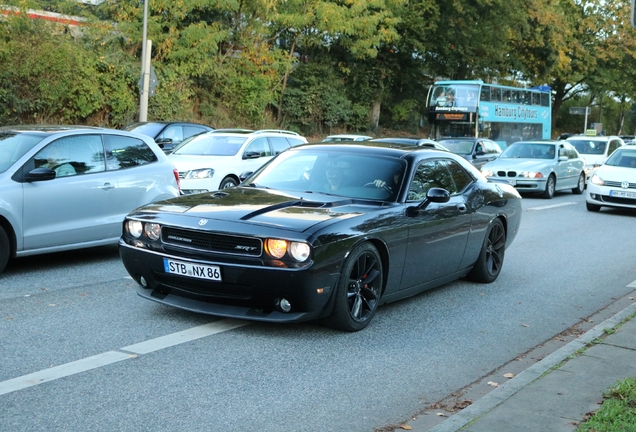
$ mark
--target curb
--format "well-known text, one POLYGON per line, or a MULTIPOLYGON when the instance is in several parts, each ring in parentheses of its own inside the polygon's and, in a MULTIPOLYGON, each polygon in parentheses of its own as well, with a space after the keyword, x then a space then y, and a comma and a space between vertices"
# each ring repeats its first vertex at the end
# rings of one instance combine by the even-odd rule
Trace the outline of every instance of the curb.
POLYGON ((430 429, 429 432, 455 432, 493 409, 553 368, 599 337, 605 335, 605 330, 613 328, 636 312, 636 303, 633 303, 612 317, 597 325, 575 340, 562 347, 508 381, 504 383, 469 406, 441 423, 430 429))

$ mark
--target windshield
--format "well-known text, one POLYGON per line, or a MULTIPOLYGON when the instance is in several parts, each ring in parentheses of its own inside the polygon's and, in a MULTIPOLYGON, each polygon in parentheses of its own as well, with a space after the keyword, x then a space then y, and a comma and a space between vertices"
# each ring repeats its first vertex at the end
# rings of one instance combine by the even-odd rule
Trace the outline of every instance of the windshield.
POLYGON ((474 141, 472 140, 442 140, 438 142, 446 147, 450 152, 458 154, 471 154, 473 149, 474 141))
POLYGON ((605 163, 605 165, 632 168, 636 168, 636 149, 622 150, 619 149, 610 156, 605 163))
POLYGON ((500 159, 505 158, 514 158, 537 159, 554 159, 556 154, 555 144, 528 143, 518 142, 506 148, 499 157, 500 159))
POLYGON ((452 85, 435 85, 431 93, 431 98, 429 102, 429 107, 450 107, 467 108, 468 111, 474 111, 477 106, 479 91, 479 85, 457 84, 452 85))
POLYGON ((124 130, 148 136, 153 137, 157 136, 162 129, 163 129, 165 125, 160 123, 135 123, 125 127, 124 130))
POLYGON ((236 136, 221 136, 214 134, 197 135, 181 143, 172 153, 178 155, 191 155, 214 156, 233 156, 238 153, 242 145, 247 139, 246 137, 236 136))
POLYGON ((340 149, 323 150, 308 148, 287 150, 279 155, 243 183, 245 185, 287 191, 334 195, 352 198, 390 201, 395 200, 402 185, 406 163, 400 159, 361 154, 340 149))
POLYGON ((593 140, 588 140, 582 139, 572 140, 568 139, 567 141, 575 147, 580 154, 597 155, 603 155, 607 144, 605 141, 593 140))
POLYGON ((46 136, 36 136, 27 134, 5 133, 0 133, 0 173, 5 171, 26 153, 34 147, 38 143, 43 140, 46 136))

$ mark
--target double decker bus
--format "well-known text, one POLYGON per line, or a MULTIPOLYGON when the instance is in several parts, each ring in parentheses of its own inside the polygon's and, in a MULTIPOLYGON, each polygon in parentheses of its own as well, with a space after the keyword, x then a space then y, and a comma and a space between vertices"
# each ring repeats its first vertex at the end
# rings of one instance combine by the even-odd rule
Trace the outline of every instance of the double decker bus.
POLYGON ((429 90, 428 103, 429 136, 436 140, 453 137, 485 137, 497 142, 503 148, 517 141, 531 139, 551 139, 551 95, 549 86, 534 87, 529 89, 485 83, 481 80, 458 80, 456 81, 436 81, 429 90))

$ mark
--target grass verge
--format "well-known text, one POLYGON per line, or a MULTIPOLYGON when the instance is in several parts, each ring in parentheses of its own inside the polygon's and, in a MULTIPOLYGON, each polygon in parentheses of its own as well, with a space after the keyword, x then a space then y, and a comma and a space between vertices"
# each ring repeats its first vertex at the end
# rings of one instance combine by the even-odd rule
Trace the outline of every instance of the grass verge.
POLYGON ((618 382, 604 393, 604 400, 599 410, 590 414, 588 418, 577 427, 577 432, 636 432, 636 378, 629 378, 618 382))

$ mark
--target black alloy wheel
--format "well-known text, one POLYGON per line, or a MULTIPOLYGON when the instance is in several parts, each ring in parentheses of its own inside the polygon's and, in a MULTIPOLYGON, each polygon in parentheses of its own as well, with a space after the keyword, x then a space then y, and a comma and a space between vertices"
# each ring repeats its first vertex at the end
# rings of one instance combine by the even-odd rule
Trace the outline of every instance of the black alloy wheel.
POLYGON ((369 243, 364 243, 353 250, 343 266, 340 278, 335 293, 336 297, 332 314, 327 321, 331 326, 340 330, 352 332, 364 329, 375 315, 381 295, 383 276, 382 263, 377 249, 369 243))
POLYGON ((496 280, 500 273, 503 265, 505 252, 506 240, 506 233, 503 224, 500 219, 494 219, 489 226, 486 237, 478 258, 473 268, 468 275, 469 279, 477 282, 490 283, 496 280))

